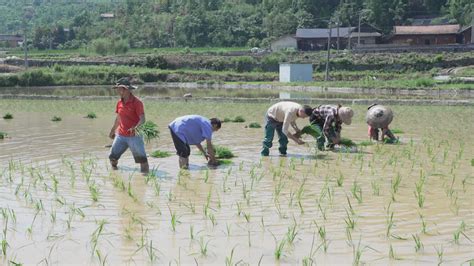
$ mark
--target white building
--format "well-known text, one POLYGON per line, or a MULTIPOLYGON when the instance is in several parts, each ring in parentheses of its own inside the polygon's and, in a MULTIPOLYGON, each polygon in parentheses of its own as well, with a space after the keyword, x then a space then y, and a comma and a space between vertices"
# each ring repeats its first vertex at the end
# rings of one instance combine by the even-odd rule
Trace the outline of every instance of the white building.
POLYGON ((313 71, 312 64, 298 64, 286 63, 282 63, 281 65, 280 63, 279 76, 279 81, 282 82, 308 82, 312 81, 312 75, 313 71))

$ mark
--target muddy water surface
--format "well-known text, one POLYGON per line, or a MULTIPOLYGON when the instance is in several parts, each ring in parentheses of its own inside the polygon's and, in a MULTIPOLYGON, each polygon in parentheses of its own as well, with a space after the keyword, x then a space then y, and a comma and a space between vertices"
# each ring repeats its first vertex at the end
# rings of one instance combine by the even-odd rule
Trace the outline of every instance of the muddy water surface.
MULTIPOLYGON (((0 180, 1 238, 4 244, 1 255, 2 263, 49 264, 182 264, 223 265, 227 262, 257 265, 341 264, 364 263, 375 265, 469 264, 474 257, 474 182, 473 151, 474 109, 463 107, 392 107, 397 115, 392 127, 403 130, 399 135, 403 144, 359 146, 358 153, 315 152, 313 139, 305 138, 307 145, 297 146, 291 142, 288 157, 278 157, 276 139, 270 157, 260 158, 259 153, 263 130, 244 127, 251 122, 262 122, 262 115, 269 105, 217 103, 145 102, 147 118, 156 122, 161 130, 161 138, 146 145, 147 153, 157 149, 174 152, 166 124, 179 115, 193 113, 231 118, 242 114, 248 121, 244 123, 226 123, 214 137, 214 142, 231 148, 236 155, 232 165, 208 169, 203 158, 193 150, 190 171, 178 172, 176 156, 161 159, 149 158, 154 175, 143 177, 128 150, 120 161, 118 171, 110 171, 107 160, 109 139, 107 135, 114 118, 114 102, 32 101, 0 101, 0 111, 14 113, 14 119, 0 121, 0 131, 7 132, 10 137, 0 141, 1 176, 0 180), (95 111, 99 118, 90 120, 83 117, 90 111, 95 111), (61 122, 49 121, 53 115, 62 116, 61 122)), ((356 118, 351 126, 344 127, 343 135, 359 143, 366 140, 366 127, 363 120, 365 106, 355 106, 356 118)))

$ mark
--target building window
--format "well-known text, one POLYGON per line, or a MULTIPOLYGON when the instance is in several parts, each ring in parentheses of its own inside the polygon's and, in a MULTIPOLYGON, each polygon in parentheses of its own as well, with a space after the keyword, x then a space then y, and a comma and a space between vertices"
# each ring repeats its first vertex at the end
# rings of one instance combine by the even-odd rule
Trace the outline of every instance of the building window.
POLYGON ((425 42, 424 40, 425 45, 430 45, 430 40, 429 39, 425 39, 425 42))

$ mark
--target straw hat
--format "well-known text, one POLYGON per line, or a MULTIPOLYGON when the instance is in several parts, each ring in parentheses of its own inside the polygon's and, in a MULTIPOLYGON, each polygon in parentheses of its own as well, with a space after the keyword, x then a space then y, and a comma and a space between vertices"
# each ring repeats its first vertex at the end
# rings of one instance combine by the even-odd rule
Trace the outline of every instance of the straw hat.
POLYGON ((369 108, 366 115, 366 121, 369 126, 376 128, 383 128, 388 127, 388 125, 392 122, 393 118, 393 114, 392 110, 388 107, 381 105, 373 105, 369 107, 369 108))
POLYGON ((352 118, 354 114, 353 110, 349 107, 340 107, 338 113, 339 116, 343 123, 347 125, 350 125, 352 121, 352 118))

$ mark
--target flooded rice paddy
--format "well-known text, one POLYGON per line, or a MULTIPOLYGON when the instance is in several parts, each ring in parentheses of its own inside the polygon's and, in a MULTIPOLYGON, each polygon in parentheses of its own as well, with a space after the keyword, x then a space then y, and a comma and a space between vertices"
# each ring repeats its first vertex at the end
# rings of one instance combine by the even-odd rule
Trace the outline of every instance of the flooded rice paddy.
MULTIPOLYGON (((339 265, 358 264, 381 265, 468 264, 474 257, 474 138, 474 107, 392 106, 396 116, 391 126, 404 132, 398 134, 402 143, 398 145, 360 145, 357 153, 315 152, 313 139, 306 137, 307 145, 300 146, 290 143, 287 157, 278 157, 276 139, 270 157, 260 158, 259 153, 264 129, 245 128, 251 122, 263 123, 263 115, 270 104, 175 102, 145 102, 146 117, 159 125, 161 138, 146 145, 148 154, 158 149, 175 153, 166 125, 177 116, 194 113, 210 117, 233 118, 239 114, 246 119, 246 123, 226 123, 214 136, 214 143, 229 147, 237 156, 231 164, 208 170, 203 157, 192 151, 190 171, 178 172, 178 157, 148 158, 154 175, 143 177, 128 150, 120 161, 118 171, 111 170, 108 164, 108 133, 113 122, 115 101, 56 101, 0 100, 0 112, 13 114, 13 120, 0 120, 0 131, 8 133, 9 137, 0 141, 0 214, 1 264, 16 263, 47 265, 81 264, 110 265, 182 264, 217 265, 309 265, 314 264, 339 265), (96 112, 97 119, 83 118, 90 112, 96 112), (60 116, 63 121, 51 122, 52 116, 60 116)), ((352 125, 343 127, 343 135, 359 143, 367 140, 367 129, 364 121, 366 106, 354 106, 356 116, 352 125)))

